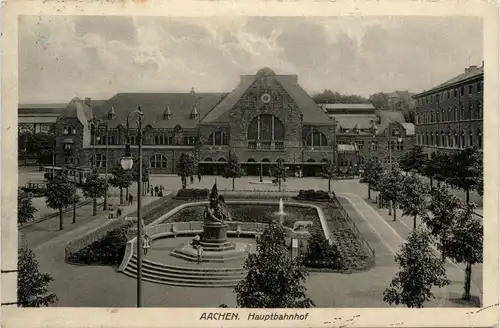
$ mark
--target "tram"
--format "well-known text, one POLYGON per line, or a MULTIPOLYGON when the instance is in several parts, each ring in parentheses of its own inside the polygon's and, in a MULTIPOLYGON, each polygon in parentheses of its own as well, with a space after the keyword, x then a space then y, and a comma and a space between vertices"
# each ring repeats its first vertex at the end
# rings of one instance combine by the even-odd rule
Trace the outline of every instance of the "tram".
POLYGON ((55 175, 62 175, 63 173, 67 173, 68 179, 71 181, 75 181, 76 176, 76 182, 77 186, 81 186, 85 184, 87 178, 92 172, 90 168, 84 167, 57 167, 47 166, 41 168, 44 173, 44 178, 49 180, 55 175))

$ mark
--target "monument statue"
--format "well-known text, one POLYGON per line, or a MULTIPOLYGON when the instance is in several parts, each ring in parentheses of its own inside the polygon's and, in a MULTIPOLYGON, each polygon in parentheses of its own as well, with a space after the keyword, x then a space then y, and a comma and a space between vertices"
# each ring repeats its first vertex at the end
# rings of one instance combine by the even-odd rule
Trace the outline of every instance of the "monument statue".
POLYGON ((225 221, 231 221, 231 217, 227 208, 227 206, 224 201, 223 197, 218 195, 217 186, 215 182, 209 197, 209 204, 205 207, 204 214, 204 224, 217 224, 224 225, 225 221))

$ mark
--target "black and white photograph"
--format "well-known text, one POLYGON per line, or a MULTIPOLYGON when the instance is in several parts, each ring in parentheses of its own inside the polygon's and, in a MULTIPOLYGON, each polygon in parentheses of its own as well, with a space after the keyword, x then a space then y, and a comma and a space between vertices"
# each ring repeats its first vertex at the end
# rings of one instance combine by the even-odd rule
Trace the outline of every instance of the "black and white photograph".
POLYGON ((17 183, 1 193, 17 196, 17 268, 2 267, 2 275, 16 274, 18 295, 2 300, 2 306, 88 308, 219 308, 192 320, 213 320, 227 309, 407 308, 485 308, 485 293, 492 293, 483 275, 487 267, 498 267, 498 261, 486 264, 485 223, 497 230, 498 205, 484 186, 487 154, 499 140, 486 140, 486 119, 497 119, 497 103, 485 101, 490 80, 496 86, 498 77, 484 79, 489 65, 499 68, 484 55, 484 21, 481 16, 414 16, 394 15, 270 16, 246 15, 202 16, 26 14, 17 17, 17 130, 14 125, 10 156, 17 162, 17 183), (486 212, 487 203, 497 208, 486 212))

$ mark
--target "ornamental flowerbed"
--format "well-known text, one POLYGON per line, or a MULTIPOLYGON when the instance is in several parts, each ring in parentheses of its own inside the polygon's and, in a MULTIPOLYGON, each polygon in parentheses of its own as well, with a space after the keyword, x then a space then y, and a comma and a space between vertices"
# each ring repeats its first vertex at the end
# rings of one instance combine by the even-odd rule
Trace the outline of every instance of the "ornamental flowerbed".
MULTIPOLYGON (((273 222, 279 222, 280 218, 277 213, 279 209, 277 205, 257 204, 227 204, 228 208, 233 220, 239 222, 253 222, 269 224, 273 222)), ((285 214, 283 220, 283 225, 292 228, 295 221, 311 221, 315 223, 319 223, 319 219, 315 210, 307 207, 291 206, 285 206, 285 214)), ((205 207, 203 204, 198 206, 191 206, 180 211, 168 219, 168 222, 184 222, 203 221, 203 214, 205 207)))

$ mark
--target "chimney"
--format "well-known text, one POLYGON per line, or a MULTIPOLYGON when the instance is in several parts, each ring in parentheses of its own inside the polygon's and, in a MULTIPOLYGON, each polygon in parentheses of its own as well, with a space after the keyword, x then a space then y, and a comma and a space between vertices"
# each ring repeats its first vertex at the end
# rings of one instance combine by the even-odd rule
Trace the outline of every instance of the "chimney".
POLYGON ((87 97, 86 96, 84 103, 85 101, 85 103, 87 106, 92 107, 92 103, 91 98, 87 97))

